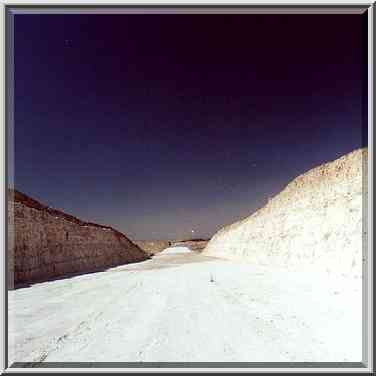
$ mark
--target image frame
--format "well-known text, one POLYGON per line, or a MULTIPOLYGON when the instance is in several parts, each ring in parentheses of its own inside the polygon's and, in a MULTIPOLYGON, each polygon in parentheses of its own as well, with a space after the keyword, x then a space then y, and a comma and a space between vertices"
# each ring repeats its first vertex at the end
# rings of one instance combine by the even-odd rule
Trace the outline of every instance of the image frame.
POLYGON ((373 169, 374 156, 373 152, 374 136, 373 132, 374 76, 373 72, 374 56, 374 33, 375 5, 370 3, 330 4, 279 3, 275 4, 187 4, 128 4, 124 2, 119 4, 91 3, 41 3, 30 4, 6 2, 2 4, 3 36, 3 97, 3 165, 4 170, 3 199, 4 226, 2 226, 4 250, 1 255, 4 274, 3 304, 3 329, 4 335, 3 368, 7 373, 20 372, 34 372, 36 367, 40 372, 93 372, 97 368, 99 372, 143 372, 147 371, 156 372, 214 372, 287 372, 291 373, 306 372, 351 372, 368 373, 374 369, 373 348, 375 333, 373 317, 375 303, 373 285, 373 273, 375 265, 375 259, 373 255, 373 169), (230 13, 300 13, 343 13, 360 12, 368 16, 367 35, 368 46, 367 69, 364 73, 367 80, 366 90, 368 130, 368 164, 363 165, 368 177, 364 183, 368 193, 367 202, 363 201, 363 207, 366 211, 362 224, 367 227, 368 236, 363 238, 363 256, 366 260, 363 267, 363 362, 321 362, 288 362, 284 363, 238 362, 221 363, 213 362, 161 362, 89 363, 85 362, 33 363, 8 363, 8 261, 7 256, 8 240, 8 214, 7 210, 8 186, 14 186, 13 176, 15 172, 8 169, 14 155, 14 136, 13 132, 14 122, 14 83, 13 38, 12 29, 14 16, 23 13, 32 14, 70 14, 74 13, 107 14, 112 12, 123 13, 171 13, 178 12, 211 13, 215 12, 230 13))

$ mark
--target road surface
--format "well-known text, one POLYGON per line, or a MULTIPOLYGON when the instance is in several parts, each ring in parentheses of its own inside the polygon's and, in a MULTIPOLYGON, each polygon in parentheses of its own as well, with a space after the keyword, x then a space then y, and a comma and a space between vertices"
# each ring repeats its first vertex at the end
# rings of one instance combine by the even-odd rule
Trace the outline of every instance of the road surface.
POLYGON ((292 362, 361 361, 362 324, 361 311, 361 280, 342 280, 311 274, 268 269, 243 263, 207 257, 190 251, 182 246, 168 249, 151 259, 140 263, 124 265, 104 271, 36 284, 9 292, 9 352, 10 362, 153 362, 292 362))

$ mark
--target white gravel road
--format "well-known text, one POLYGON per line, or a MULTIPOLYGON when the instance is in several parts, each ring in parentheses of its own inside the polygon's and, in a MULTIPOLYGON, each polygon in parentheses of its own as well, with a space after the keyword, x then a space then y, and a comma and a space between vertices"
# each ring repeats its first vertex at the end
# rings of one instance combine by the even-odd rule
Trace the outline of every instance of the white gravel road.
POLYGON ((217 259, 190 252, 186 247, 170 248, 145 262, 117 267, 101 272, 41 283, 9 292, 9 362, 43 361, 48 362, 88 361, 93 362, 214 362, 345 361, 361 361, 362 353, 361 280, 337 279, 315 274, 268 269, 238 262, 217 259))

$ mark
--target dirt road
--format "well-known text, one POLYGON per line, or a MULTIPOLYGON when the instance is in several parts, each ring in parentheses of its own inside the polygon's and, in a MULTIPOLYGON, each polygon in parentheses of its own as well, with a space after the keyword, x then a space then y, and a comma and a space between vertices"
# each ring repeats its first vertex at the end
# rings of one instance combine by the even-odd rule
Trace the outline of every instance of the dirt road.
POLYGON ((117 267, 101 272, 41 283, 9 292, 9 361, 62 362, 74 361, 89 362, 204 362, 357 361, 361 361, 361 279, 357 282, 295 272, 268 269, 247 264, 206 257, 182 247, 168 249, 152 259, 144 262, 117 267))

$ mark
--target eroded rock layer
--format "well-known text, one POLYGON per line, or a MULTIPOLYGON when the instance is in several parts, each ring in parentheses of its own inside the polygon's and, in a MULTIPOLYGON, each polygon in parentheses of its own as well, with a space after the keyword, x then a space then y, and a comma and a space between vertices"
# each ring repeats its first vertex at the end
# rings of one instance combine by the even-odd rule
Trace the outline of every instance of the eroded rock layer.
POLYGON ((8 249, 9 285, 41 280, 73 273, 84 273, 132 262, 142 261, 148 258, 147 253, 142 250, 121 233, 110 227, 82 221, 55 209, 50 208, 15 190, 8 190, 8 249))

